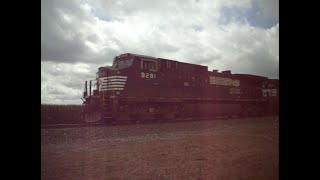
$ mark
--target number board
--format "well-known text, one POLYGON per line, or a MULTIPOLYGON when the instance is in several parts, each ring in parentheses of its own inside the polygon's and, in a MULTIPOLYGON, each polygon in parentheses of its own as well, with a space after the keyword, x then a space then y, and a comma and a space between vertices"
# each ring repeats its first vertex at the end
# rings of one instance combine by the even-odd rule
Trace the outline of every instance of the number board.
POLYGON ((146 79, 155 79, 156 77, 156 73, 153 73, 141 72, 141 78, 146 79))

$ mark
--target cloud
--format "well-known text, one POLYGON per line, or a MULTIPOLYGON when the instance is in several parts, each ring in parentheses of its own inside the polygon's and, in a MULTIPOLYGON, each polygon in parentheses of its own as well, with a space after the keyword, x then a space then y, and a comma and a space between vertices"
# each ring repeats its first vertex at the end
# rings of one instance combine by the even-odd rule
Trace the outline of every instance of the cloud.
POLYGON ((278 21, 279 21, 279 0, 256 0, 257 2, 257 4, 262 10, 263 15, 267 18, 274 19, 278 21))
POLYGON ((80 63, 73 64, 65 63, 59 63, 47 61, 48 62, 41 62, 41 103, 49 103, 66 104, 64 103, 78 104, 82 102, 81 99, 84 86, 84 81, 94 79, 98 66, 93 67, 86 64, 80 63))
POLYGON ((219 0, 215 1, 205 0, 176 0, 168 1, 124 0, 113 1, 109 0, 88 1, 84 0, 43 0, 41 6, 41 82, 42 102, 65 103, 81 103, 80 99, 84 81, 94 77, 98 67, 111 64, 116 55, 129 52, 205 65, 209 66, 209 69, 230 70, 235 73, 244 73, 260 75, 275 78, 279 76, 278 70, 279 54, 279 26, 278 1, 260 0, 219 0))

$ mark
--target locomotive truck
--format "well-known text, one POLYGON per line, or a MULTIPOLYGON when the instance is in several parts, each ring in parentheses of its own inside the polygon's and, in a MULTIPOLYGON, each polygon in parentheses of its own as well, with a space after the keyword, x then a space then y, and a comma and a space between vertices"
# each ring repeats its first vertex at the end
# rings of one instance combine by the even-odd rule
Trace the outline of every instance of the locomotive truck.
POLYGON ((112 66, 99 67, 95 80, 85 81, 85 86, 83 94, 84 114, 85 121, 89 123, 94 122, 109 123, 126 122, 168 120, 172 120, 190 118, 215 117, 238 117, 255 116, 278 115, 278 110, 279 80, 250 74, 232 74, 230 70, 219 72, 216 70, 208 71, 208 66, 193 64, 167 59, 129 53, 125 53, 115 57, 112 66))

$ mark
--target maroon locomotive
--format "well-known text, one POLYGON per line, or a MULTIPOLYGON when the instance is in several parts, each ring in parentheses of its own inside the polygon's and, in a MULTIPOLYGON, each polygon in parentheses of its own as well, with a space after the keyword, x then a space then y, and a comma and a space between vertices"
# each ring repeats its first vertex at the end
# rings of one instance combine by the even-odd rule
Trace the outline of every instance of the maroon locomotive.
POLYGON ((278 115, 278 100, 279 80, 260 76, 245 74, 233 74, 229 71, 218 72, 217 70, 209 71, 207 66, 192 64, 166 59, 127 53, 115 57, 113 65, 99 68, 95 82, 90 81, 88 91, 87 80, 85 84, 85 90, 83 94, 85 110, 85 122, 100 122, 143 121, 181 119, 193 117, 239 116, 278 115))

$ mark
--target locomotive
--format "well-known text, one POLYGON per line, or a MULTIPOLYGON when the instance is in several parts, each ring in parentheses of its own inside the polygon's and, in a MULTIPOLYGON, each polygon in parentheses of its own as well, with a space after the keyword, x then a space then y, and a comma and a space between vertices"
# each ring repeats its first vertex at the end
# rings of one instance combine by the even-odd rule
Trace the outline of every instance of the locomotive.
POLYGON ((112 66, 105 66, 98 69, 95 80, 85 81, 85 85, 83 94, 84 114, 84 118, 86 122, 101 122, 106 123, 143 121, 172 120, 203 117, 240 117, 255 116, 278 115, 278 110, 279 80, 250 74, 232 74, 230 70, 219 72, 216 70, 208 71, 208 66, 193 64, 167 59, 129 53, 125 53, 115 57, 112 66))

